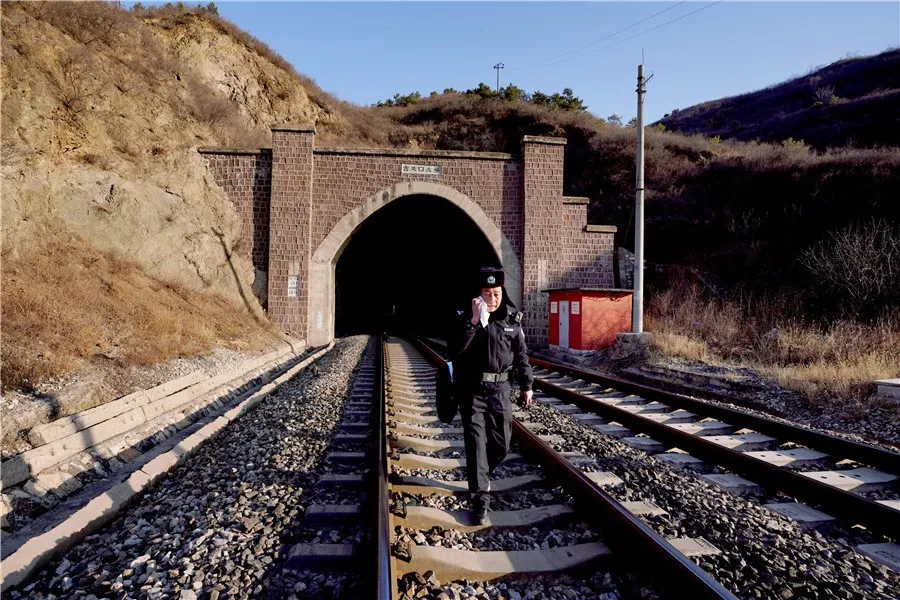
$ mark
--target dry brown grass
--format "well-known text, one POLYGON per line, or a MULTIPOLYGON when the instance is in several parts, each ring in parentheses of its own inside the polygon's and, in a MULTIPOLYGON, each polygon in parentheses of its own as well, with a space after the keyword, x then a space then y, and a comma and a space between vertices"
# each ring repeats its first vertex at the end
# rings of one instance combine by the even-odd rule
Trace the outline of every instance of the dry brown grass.
POLYGON ((800 392, 814 403, 826 402, 834 398, 845 400, 866 398, 871 391, 871 381, 898 376, 898 351, 880 348, 841 360, 828 360, 822 359, 806 364, 760 366, 761 373, 778 381, 783 387, 800 392))
POLYGON ((44 231, 40 243, 28 248, 4 249, 2 277, 2 384, 4 388, 25 388, 47 379, 88 370, 92 364, 115 361, 124 366, 153 364, 172 358, 202 355, 217 345, 255 352, 271 345, 279 339, 271 326, 258 324, 249 314, 214 295, 190 290, 150 277, 136 264, 95 249, 83 240, 65 235, 59 231, 44 231))
POLYGON ((696 287, 684 285, 652 295, 648 305, 648 329, 654 332, 654 346, 665 355, 710 363, 738 363, 757 369, 761 374, 774 379, 785 388, 800 392, 813 402, 866 398, 871 391, 871 382, 876 379, 900 377, 900 315, 892 312, 870 323, 842 320, 823 325, 806 322, 797 316, 799 304, 796 298, 759 298, 752 300, 727 301, 710 298, 696 287))
POLYGON ((703 340, 679 333, 668 331, 656 331, 654 328, 653 345, 666 355, 702 362, 706 362, 714 358, 709 346, 703 340))

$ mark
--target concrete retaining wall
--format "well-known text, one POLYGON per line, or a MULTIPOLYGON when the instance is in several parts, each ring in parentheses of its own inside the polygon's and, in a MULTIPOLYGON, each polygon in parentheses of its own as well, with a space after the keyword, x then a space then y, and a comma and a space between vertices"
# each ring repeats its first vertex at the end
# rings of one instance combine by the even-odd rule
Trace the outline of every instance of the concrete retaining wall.
POLYGON ((0 524, 7 530, 9 518, 19 505, 27 506, 30 513, 38 514, 52 508, 87 483, 120 471, 142 454, 204 416, 220 409, 229 401, 249 388, 270 381, 296 362, 304 346, 286 344, 275 351, 262 355, 212 377, 195 372, 147 390, 133 393, 109 403, 34 428, 27 437, 38 446, 11 458, 0 464, 0 481, 3 493, 0 505, 0 524))

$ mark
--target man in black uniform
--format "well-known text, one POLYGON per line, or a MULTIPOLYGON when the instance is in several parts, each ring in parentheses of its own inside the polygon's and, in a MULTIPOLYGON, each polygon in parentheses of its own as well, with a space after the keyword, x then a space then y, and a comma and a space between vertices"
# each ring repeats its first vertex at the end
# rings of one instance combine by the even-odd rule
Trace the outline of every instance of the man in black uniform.
POLYGON ((484 524, 489 503, 490 477, 495 468, 507 455, 510 441, 512 410, 510 398, 511 382, 514 374, 522 402, 527 408, 532 400, 533 375, 526 353, 526 345, 521 323, 522 315, 505 294, 503 269, 490 267, 480 269, 478 282, 479 296, 472 299, 471 312, 460 311, 460 328, 453 354, 454 379, 457 383, 459 406, 464 428, 468 482, 475 523, 484 524))

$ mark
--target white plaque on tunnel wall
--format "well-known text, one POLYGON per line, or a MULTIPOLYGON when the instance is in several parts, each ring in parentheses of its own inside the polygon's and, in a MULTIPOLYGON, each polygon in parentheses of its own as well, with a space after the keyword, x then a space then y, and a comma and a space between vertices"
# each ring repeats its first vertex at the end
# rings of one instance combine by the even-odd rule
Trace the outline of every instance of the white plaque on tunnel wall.
POLYGON ((299 281, 299 276, 288 276, 287 291, 288 297, 298 297, 299 281))
POLYGON ((573 301, 571 305, 571 314, 575 315, 580 314, 580 302, 577 301, 573 301))
POLYGON ((551 314, 557 314, 558 312, 558 302, 554 301, 550 303, 550 310, 551 314))
POLYGON ((401 174, 414 174, 440 176, 441 174, 441 166, 437 165, 425 165, 401 164, 401 174))

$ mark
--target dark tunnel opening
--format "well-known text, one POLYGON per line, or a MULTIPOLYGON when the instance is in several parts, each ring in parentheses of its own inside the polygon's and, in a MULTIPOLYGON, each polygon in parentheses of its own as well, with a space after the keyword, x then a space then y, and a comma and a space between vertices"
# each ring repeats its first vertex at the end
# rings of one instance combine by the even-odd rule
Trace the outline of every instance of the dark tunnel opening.
POLYGON ((479 267, 501 263, 482 232, 467 214, 449 201, 434 196, 416 195, 395 200, 366 219, 353 235, 336 264, 335 334, 341 336, 387 330, 396 333, 411 333, 425 336, 446 337, 457 311, 469 306, 473 295, 472 282, 479 267))

